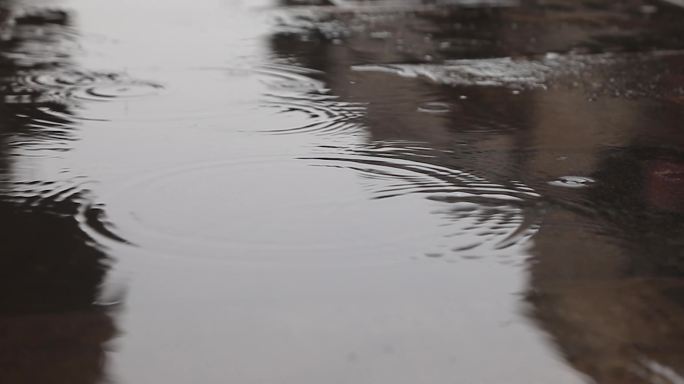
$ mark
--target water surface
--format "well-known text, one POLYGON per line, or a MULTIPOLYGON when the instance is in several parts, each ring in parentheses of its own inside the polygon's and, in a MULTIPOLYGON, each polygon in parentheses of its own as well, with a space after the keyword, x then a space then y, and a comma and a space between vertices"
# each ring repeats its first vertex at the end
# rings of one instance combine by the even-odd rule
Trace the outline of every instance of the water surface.
POLYGON ((288 1, 184 1, 16 0, 0 6, 0 206, 2 233, 0 308, 0 380, 4 383, 264 383, 684 383, 684 71, 684 10, 673 1, 288 1))

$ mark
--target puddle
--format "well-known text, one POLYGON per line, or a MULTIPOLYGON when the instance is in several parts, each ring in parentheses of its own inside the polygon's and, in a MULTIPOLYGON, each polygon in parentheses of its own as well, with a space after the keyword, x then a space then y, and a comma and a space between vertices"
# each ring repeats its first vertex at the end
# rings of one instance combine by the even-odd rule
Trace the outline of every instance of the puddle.
POLYGON ((0 5, 0 221, 3 231, 0 289, 0 383, 284 382, 431 383, 680 383, 684 374, 683 296, 684 144, 681 133, 684 93, 684 10, 674 2, 595 3, 483 1, 375 1, 257 0, 240 2, 122 1, 96 4, 86 0, 26 1, 0 5))

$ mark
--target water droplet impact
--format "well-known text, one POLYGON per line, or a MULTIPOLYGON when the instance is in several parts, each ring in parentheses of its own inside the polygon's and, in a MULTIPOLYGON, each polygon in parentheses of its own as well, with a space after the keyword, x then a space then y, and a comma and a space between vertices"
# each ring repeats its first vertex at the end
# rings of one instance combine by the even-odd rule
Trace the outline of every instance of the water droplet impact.
POLYGON ((589 186, 596 182, 595 180, 589 177, 579 176, 562 176, 555 180, 549 182, 550 185, 561 187, 570 188, 584 188, 589 186))
POLYGON ((451 109, 449 103, 437 102, 428 102, 424 103, 418 107, 418 111, 428 113, 440 114, 441 113, 448 113, 451 109))
POLYGON ((263 98, 262 106, 278 112, 292 116, 303 113, 305 119, 289 127, 284 123, 285 127, 265 130, 263 132, 278 134, 309 133, 330 135, 335 134, 348 134, 359 130, 359 119, 365 115, 366 107, 358 103, 340 101, 337 97, 329 95, 329 91, 322 82, 315 78, 320 72, 305 68, 288 65, 269 65, 259 69, 257 73, 263 77, 269 91, 263 98))
POLYGON ((132 98, 154 95, 157 91, 161 87, 157 85, 148 83, 132 83, 130 84, 115 84, 86 88, 77 93, 74 93, 74 97, 96 101, 101 101, 113 99, 132 98))

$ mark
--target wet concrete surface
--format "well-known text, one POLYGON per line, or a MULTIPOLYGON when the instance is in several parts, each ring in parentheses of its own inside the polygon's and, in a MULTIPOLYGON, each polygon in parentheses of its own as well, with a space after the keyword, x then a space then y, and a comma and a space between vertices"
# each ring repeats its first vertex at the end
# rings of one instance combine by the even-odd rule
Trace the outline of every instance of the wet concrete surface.
POLYGON ((360 1, 340 0, 170 1, 4 1, 0 6, 0 285, 0 383, 322 383, 684 383, 684 95, 684 9, 675 1, 360 1))

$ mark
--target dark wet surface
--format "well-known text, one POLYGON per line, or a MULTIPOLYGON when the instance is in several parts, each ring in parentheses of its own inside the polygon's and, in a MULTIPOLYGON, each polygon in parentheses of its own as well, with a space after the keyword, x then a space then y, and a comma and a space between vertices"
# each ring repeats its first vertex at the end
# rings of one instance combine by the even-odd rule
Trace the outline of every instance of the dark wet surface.
POLYGON ((266 1, 26 1, 4 1, 0 7, 0 274, 0 382, 5 383, 322 383, 684 383, 684 92, 684 10, 677 1, 266 1))

